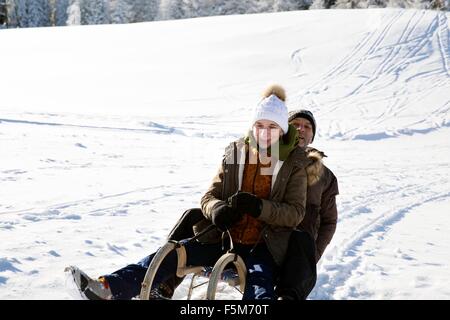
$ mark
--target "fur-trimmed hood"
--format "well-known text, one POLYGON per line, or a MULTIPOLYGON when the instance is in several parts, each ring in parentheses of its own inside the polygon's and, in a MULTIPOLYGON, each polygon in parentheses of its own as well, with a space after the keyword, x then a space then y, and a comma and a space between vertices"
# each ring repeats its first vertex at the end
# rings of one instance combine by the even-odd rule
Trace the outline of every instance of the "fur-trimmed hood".
POLYGON ((322 175, 324 170, 324 166, 322 160, 325 157, 327 157, 323 152, 318 150, 314 148, 309 147, 305 149, 305 151, 310 162, 306 169, 307 173, 308 186, 311 186, 317 183, 320 179, 322 175))

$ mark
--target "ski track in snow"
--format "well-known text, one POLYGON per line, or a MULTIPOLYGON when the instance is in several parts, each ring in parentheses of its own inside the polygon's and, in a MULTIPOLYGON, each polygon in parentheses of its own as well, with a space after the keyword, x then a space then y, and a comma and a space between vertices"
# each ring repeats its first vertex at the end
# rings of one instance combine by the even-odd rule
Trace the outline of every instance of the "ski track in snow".
POLYGON ((60 123, 46 122, 31 121, 10 119, 1 119, 0 117, 0 122, 10 123, 17 124, 24 124, 44 126, 52 126, 71 127, 75 127, 83 129, 98 129, 102 130, 125 131, 131 131, 142 132, 146 133, 149 132, 153 133, 170 134, 178 133, 179 134, 183 134, 180 132, 176 132, 176 129, 156 124, 151 124, 155 129, 141 129, 125 128, 109 127, 89 126, 77 125, 60 123))
MULTIPOLYGON (((317 116, 330 122, 330 130, 321 134, 330 138, 376 140, 403 134, 411 134, 425 130, 435 130, 442 126, 450 126, 448 120, 438 124, 428 120, 419 123, 407 122, 390 134, 386 124, 391 120, 408 113, 417 108, 417 104, 434 93, 450 90, 449 63, 450 48, 449 44, 450 34, 447 15, 441 12, 431 14, 424 11, 399 10, 382 16, 380 26, 367 33, 347 55, 314 83, 293 97, 298 100, 313 101, 312 108, 318 109, 317 116), (427 62, 433 53, 434 48, 438 48, 441 59, 435 62, 436 68, 423 72, 415 72, 413 76, 401 81, 398 76, 423 62, 427 62), (334 127, 334 122, 339 120, 339 114, 355 111, 359 111, 362 122, 356 127, 341 130, 334 127), (329 99, 327 95, 341 83, 345 83, 350 79, 355 82, 346 94, 329 99), (427 78, 425 88, 418 88, 416 93, 408 92, 408 86, 427 78), (389 106, 379 110, 371 104, 384 102, 389 106), (364 130, 373 130, 379 127, 379 132, 365 133, 364 130), (427 127, 415 128, 418 123, 427 127)), ((442 104, 436 104, 427 108, 430 116, 438 112, 440 117, 445 119, 449 116, 448 109, 441 110, 448 104, 448 100, 442 100, 442 104)), ((294 52, 293 64, 300 59, 301 50, 294 52)))
MULTIPOLYGON (((401 207, 381 214, 375 218, 371 215, 370 222, 354 231, 351 237, 344 242, 339 244, 337 252, 332 257, 333 262, 329 263, 325 262, 322 266, 321 272, 319 272, 317 284, 313 293, 311 294, 310 299, 333 299, 336 289, 345 286, 346 282, 353 276, 353 272, 358 268, 368 249, 364 248, 364 242, 369 238, 374 236, 378 233, 383 233, 403 218, 413 209, 429 202, 448 199, 450 198, 450 191, 433 197, 423 197, 419 201, 405 207, 401 207)), ((420 186, 415 187, 420 189, 420 186)))
MULTIPOLYGON (((83 206, 90 205, 98 206, 98 202, 104 201, 107 202, 114 198, 118 202, 124 207, 127 207, 131 205, 147 205, 152 202, 171 196, 178 197, 182 195, 192 193, 193 186, 198 186, 199 182, 194 181, 184 184, 170 184, 162 185, 146 188, 141 188, 117 194, 105 195, 101 197, 79 200, 65 203, 55 204, 44 209, 34 208, 30 208, 19 211, 4 212, 0 212, 0 215, 17 214, 20 216, 25 215, 31 215, 27 212, 34 211, 42 212, 40 213, 32 214, 37 216, 41 215, 45 215, 45 213, 50 213, 59 214, 59 212, 65 209, 76 209, 83 206), (150 197, 145 200, 126 202, 120 199, 121 197, 125 198, 130 195, 136 196, 141 193, 147 193, 154 190, 163 190, 161 189, 168 190, 165 194, 154 197, 150 197), (184 188, 184 192, 175 192, 167 193, 174 187, 184 188)), ((94 211, 102 211, 107 209, 101 208, 94 211)), ((206 181, 200 181, 203 183, 206 181)))

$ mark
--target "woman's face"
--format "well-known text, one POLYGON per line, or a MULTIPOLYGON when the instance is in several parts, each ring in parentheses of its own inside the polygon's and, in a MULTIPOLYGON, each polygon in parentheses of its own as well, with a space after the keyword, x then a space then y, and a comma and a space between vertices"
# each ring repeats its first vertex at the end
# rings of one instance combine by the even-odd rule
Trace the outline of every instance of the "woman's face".
POLYGON ((270 120, 259 120, 254 123, 252 128, 253 134, 258 144, 262 148, 266 148, 273 144, 277 142, 283 134, 282 130, 278 124, 270 120))

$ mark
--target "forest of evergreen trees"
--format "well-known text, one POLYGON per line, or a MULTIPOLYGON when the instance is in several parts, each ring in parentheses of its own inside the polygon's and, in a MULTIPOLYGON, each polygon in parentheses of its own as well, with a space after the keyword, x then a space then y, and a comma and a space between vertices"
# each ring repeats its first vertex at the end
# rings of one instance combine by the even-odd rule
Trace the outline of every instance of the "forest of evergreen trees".
POLYGON ((248 0, 244 1, 240 0, 0 0, 0 28, 9 28, 37 27, 54 26, 128 23, 148 21, 188 18, 204 16, 270 12, 313 9, 351 8, 395 7, 449 10, 449 0, 248 0))

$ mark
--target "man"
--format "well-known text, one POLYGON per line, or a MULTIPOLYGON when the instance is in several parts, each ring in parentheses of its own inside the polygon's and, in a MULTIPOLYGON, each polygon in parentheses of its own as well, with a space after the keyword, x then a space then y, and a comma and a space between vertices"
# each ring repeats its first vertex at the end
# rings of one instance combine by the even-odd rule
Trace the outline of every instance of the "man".
POLYGON ((277 293, 281 299, 305 300, 314 287, 316 280, 316 264, 320 259, 336 230, 337 216, 336 197, 339 193, 337 180, 334 174, 322 162, 322 158, 327 156, 322 152, 308 146, 314 141, 316 130, 316 122, 312 113, 307 110, 298 110, 289 112, 289 123, 298 129, 299 137, 299 147, 304 149, 311 163, 307 168, 308 183, 306 213, 304 218, 298 227, 298 231, 292 233, 288 249, 287 257, 283 264, 277 289, 277 293))

